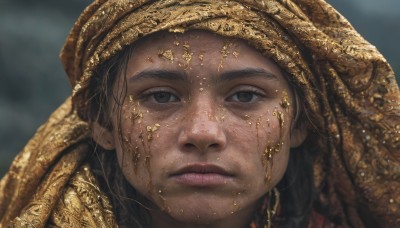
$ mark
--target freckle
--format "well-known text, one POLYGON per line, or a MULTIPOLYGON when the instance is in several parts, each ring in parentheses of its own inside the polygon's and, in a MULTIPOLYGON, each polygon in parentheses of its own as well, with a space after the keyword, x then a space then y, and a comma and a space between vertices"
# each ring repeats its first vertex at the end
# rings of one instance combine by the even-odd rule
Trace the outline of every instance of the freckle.
POLYGON ((147 57, 146 60, 151 63, 155 62, 154 61, 152 57, 147 57))

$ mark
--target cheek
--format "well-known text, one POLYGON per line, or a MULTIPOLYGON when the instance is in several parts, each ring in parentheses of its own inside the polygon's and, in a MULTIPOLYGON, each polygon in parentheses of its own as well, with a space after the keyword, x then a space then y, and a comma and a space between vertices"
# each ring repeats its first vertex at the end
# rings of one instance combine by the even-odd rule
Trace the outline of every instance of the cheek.
POLYGON ((146 112, 144 112, 134 105, 124 105, 121 111, 121 118, 113 120, 115 128, 120 130, 114 132, 114 135, 117 155, 119 164, 127 181, 136 189, 141 193, 150 192, 153 190, 152 184, 151 167, 150 163, 152 158, 151 144, 154 139, 158 137, 159 124, 146 125, 144 116, 146 112))
POLYGON ((289 145, 289 122, 286 122, 286 116, 288 116, 285 111, 276 109, 271 111, 268 110, 264 111, 262 115, 245 115, 243 119, 239 120, 236 119, 231 121, 228 125, 227 129, 235 129, 233 130, 228 130, 230 141, 233 147, 238 148, 238 156, 243 156, 244 160, 242 165, 254 176, 251 178, 259 177, 259 182, 263 184, 263 185, 272 186, 276 185, 282 177, 287 167, 290 146, 289 145))

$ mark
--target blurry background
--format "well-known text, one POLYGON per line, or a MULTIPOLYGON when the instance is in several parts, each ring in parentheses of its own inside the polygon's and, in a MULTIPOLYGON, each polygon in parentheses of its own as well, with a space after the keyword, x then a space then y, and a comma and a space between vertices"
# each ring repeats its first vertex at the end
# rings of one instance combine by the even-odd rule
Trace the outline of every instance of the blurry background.
MULTIPOLYGON (((14 157, 23 147, 36 130, 48 117, 51 113, 70 93, 70 88, 58 57, 60 49, 73 23, 90 0, 42 0, 38 1, 18 0, 0 0, 0 151, 0 177, 4 175, 14 157)), ((400 72, 400 4, 400 0, 327 0, 343 14, 364 37, 378 48, 388 60, 398 76, 400 72)))

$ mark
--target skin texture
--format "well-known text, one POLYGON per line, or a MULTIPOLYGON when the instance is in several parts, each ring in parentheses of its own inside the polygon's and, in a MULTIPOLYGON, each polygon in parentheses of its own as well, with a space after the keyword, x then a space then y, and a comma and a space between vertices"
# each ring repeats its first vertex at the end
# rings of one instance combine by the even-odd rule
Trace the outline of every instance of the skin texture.
POLYGON ((125 74, 121 74, 114 86, 114 94, 120 94, 125 87, 123 77, 126 77, 126 95, 121 107, 110 110, 114 131, 109 131, 97 124, 94 125, 94 138, 98 144, 107 149, 116 151, 120 165, 126 178, 131 185, 150 200, 150 212, 153 218, 153 227, 246 227, 250 221, 259 201, 280 181, 287 167, 290 147, 300 146, 306 135, 301 129, 293 129, 293 96, 292 91, 278 66, 272 61, 262 56, 257 50, 240 40, 234 40, 203 31, 190 31, 183 34, 176 34, 164 32, 152 35, 136 43, 125 74), (280 149, 269 159, 264 152, 267 148, 280 149), (224 169, 223 175, 213 167, 224 169), (186 172, 181 170, 190 167, 186 172))

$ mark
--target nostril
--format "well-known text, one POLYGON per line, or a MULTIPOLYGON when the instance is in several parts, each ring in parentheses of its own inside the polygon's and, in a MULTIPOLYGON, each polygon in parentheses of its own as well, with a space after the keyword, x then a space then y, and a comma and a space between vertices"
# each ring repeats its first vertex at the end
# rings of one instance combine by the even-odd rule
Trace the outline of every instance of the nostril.
POLYGON ((190 143, 186 143, 185 145, 184 143, 184 147, 183 145, 185 151, 188 151, 199 150, 204 152, 210 149, 212 149, 214 150, 219 148, 221 146, 217 143, 213 143, 208 145, 209 146, 203 147, 200 145, 196 146, 196 144, 190 143))
POLYGON ((190 143, 186 143, 185 145, 184 143, 184 148, 189 150, 192 149, 196 148, 196 146, 194 144, 190 143))
POLYGON ((210 144, 209 147, 210 148, 214 148, 214 149, 219 147, 219 144, 215 143, 214 144, 210 144))

